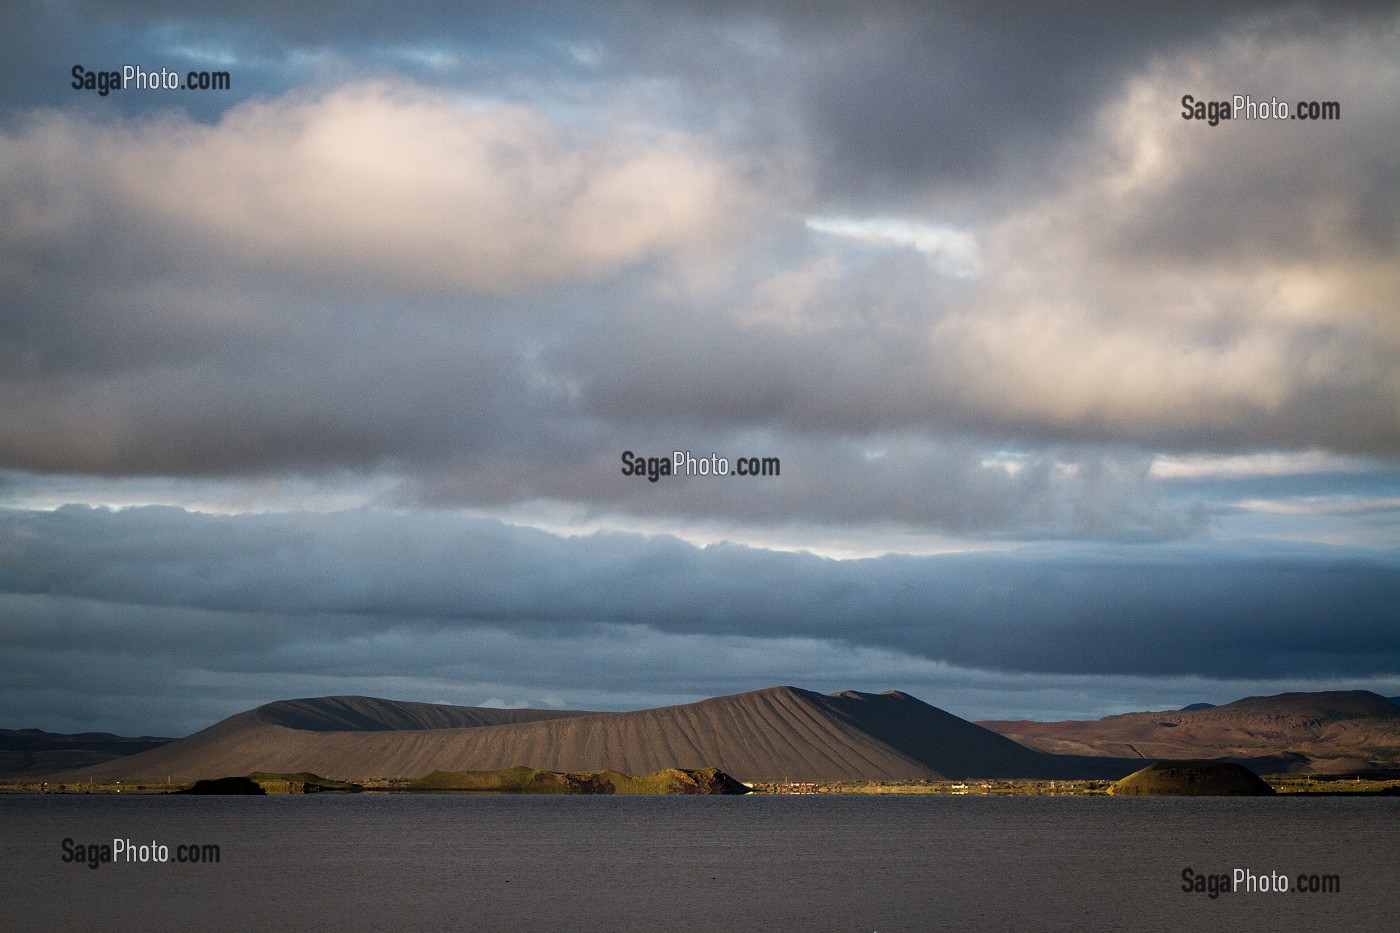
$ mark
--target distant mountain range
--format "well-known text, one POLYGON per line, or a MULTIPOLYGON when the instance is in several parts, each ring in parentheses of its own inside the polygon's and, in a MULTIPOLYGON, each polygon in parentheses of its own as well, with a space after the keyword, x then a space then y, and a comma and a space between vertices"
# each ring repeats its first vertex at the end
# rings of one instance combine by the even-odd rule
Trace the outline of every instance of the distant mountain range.
POLYGON ((896 690, 876 695, 851 691, 825 695, 793 687, 775 687, 688 704, 622 713, 461 707, 357 697, 327 697, 277 701, 231 717, 184 739, 59 736, 34 730, 0 732, 1 776, 13 780, 47 772, 62 780, 183 781, 256 772, 311 772, 335 779, 416 778, 434 771, 486 770, 518 766, 563 772, 610 770, 639 775, 665 768, 718 768, 744 780, 855 781, 1018 777, 1116 779, 1138 769, 1145 759, 1222 758, 1244 762, 1258 772, 1400 765, 1400 705, 1363 691, 1252 697, 1219 707, 1195 703, 1185 709, 1056 723, 1023 721, 971 723, 896 690))
POLYGON ((1123 714, 1092 721, 1039 722, 1031 721, 981 721, 981 725, 1029 747, 1056 754, 1126 756, 1154 759, 1225 758, 1243 759, 1275 756, 1294 763, 1285 770, 1353 770, 1371 765, 1400 766, 1400 707, 1394 700, 1366 691, 1288 693, 1266 697, 1251 697, 1220 706, 1197 704, 1180 710, 1123 714))
POLYGON ((175 740, 161 737, 124 737, 106 733, 60 734, 34 729, 0 730, 0 778, 20 778, 93 765, 153 749, 175 740))

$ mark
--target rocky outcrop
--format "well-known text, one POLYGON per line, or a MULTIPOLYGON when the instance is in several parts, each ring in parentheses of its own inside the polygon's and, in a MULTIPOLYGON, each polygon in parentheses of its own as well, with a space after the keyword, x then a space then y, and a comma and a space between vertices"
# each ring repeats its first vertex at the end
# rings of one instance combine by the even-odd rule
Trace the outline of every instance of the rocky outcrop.
POLYGON ((191 787, 172 792, 176 794, 209 795, 263 795, 267 792, 256 782, 246 777, 226 777, 215 779, 205 779, 197 781, 191 787))

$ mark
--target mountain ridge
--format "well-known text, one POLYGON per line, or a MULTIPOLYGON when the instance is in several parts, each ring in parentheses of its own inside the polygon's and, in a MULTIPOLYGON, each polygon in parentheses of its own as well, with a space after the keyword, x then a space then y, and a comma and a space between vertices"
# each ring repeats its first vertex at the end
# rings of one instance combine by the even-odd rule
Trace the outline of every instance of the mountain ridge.
POLYGON ((152 736, 127 737, 104 732, 56 733, 38 729, 0 729, 0 777, 17 778, 46 774, 62 770, 90 766, 152 749, 176 740, 171 738, 152 736))
POLYGON ((189 737, 151 751, 88 768, 69 779, 128 780, 187 780, 214 774, 306 771, 341 779, 418 777, 433 771, 487 770, 520 766, 560 772, 611 770, 640 775, 665 768, 718 768, 742 780, 934 780, 958 777, 1091 777, 1127 774, 1133 767, 1099 758, 1081 761, 1037 752, 896 690, 877 695, 848 690, 828 696, 788 685, 683 704, 628 712, 509 710, 407 704, 372 698, 333 697, 274 702, 227 718, 189 737))
POLYGON ((1268 696, 1253 696, 1210 708, 1124 713, 1097 719, 1054 722, 983 720, 979 724, 1029 747, 1052 753, 1118 757, 1129 753, 1155 759, 1283 757, 1299 758, 1298 768, 1351 770, 1370 765, 1400 763, 1400 706, 1373 692, 1357 691, 1292 692, 1268 696))
POLYGON ((35 730, 0 730, 0 738, 15 746, 0 763, 5 777, 81 779, 160 780, 267 771, 310 771, 340 778, 417 777, 434 770, 477 770, 526 766, 559 771, 603 770, 646 773, 662 768, 718 767, 749 780, 909 780, 975 777, 1118 778, 1149 760, 1210 758, 1241 761, 1258 771, 1343 770, 1400 764, 1400 705, 1367 690, 1249 696, 1222 706, 1195 704, 1185 709, 1119 714, 1097 720, 969 722, 896 689, 873 694, 849 689, 827 695, 787 685, 630 713, 469 707, 345 695, 277 700, 228 717, 184 739, 128 738, 92 733, 68 737, 35 730), (25 742, 81 746, 85 739, 98 744, 80 754, 34 756, 20 749, 25 742))
POLYGON ((325 732, 352 731, 395 731, 436 728, 467 728, 592 714, 588 711, 567 710, 510 709, 491 707, 470 707, 409 701, 398 701, 358 695, 331 696, 274 701, 247 711, 263 722, 306 731, 325 732))

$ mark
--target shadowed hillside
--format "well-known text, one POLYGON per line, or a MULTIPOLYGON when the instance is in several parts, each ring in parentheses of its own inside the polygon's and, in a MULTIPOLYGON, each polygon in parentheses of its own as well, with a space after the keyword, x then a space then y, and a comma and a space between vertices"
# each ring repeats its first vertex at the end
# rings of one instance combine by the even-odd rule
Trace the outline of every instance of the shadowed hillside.
POLYGON ((159 747, 175 740, 161 737, 126 737, 105 733, 60 734, 36 729, 0 730, 0 779, 18 779, 76 768, 93 766, 118 758, 135 754, 159 747))
POLYGON ((486 708, 387 700, 354 695, 276 701, 247 712, 261 722, 299 730, 319 732, 379 731, 468 728, 543 720, 591 714, 583 711, 486 708))
POLYGON ((1025 745, 1051 753, 1159 759, 1226 758, 1243 759, 1276 757, 1279 770, 1328 770, 1344 760, 1348 771, 1371 762, 1385 766, 1400 764, 1400 708, 1384 697, 1365 691, 1339 691, 1251 697, 1218 707, 1117 715, 1094 721, 1039 722, 1027 721, 990 721, 979 723, 1025 745))
POLYGON ((171 745, 84 771, 81 776, 112 780, 192 780, 212 774, 307 771, 347 780, 422 776, 434 771, 483 771, 521 766, 559 772, 615 771, 645 775, 665 768, 717 768, 742 780, 894 780, 975 777, 1121 777, 1137 763, 1047 756, 899 692, 878 695, 848 692, 828 696, 792 687, 776 687, 688 704, 624 713, 595 713, 457 708, 343 697, 277 702, 233 717, 171 745))

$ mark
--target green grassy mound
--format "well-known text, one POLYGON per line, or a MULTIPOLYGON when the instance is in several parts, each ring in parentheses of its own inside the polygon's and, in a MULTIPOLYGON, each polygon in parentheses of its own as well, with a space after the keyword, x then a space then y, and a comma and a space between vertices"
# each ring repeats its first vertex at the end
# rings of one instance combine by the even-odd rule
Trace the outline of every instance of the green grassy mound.
POLYGON ((247 778, 260 786, 268 794, 286 794, 332 792, 356 792, 363 789, 359 784, 325 778, 310 772, 282 773, 254 772, 247 778))
POLYGON ((1275 794, 1274 790, 1251 771, 1239 764, 1215 761, 1164 761, 1152 764, 1116 782, 1109 790, 1110 794, 1121 796, 1163 795, 1168 796, 1254 796, 1275 794))
POLYGON ((590 772, 565 772, 541 771, 522 766, 486 771, 435 771, 410 783, 409 789, 417 791, 456 791, 500 793, 669 795, 674 794, 734 794, 748 792, 746 787, 717 769, 663 769, 640 777, 609 770, 590 772))

